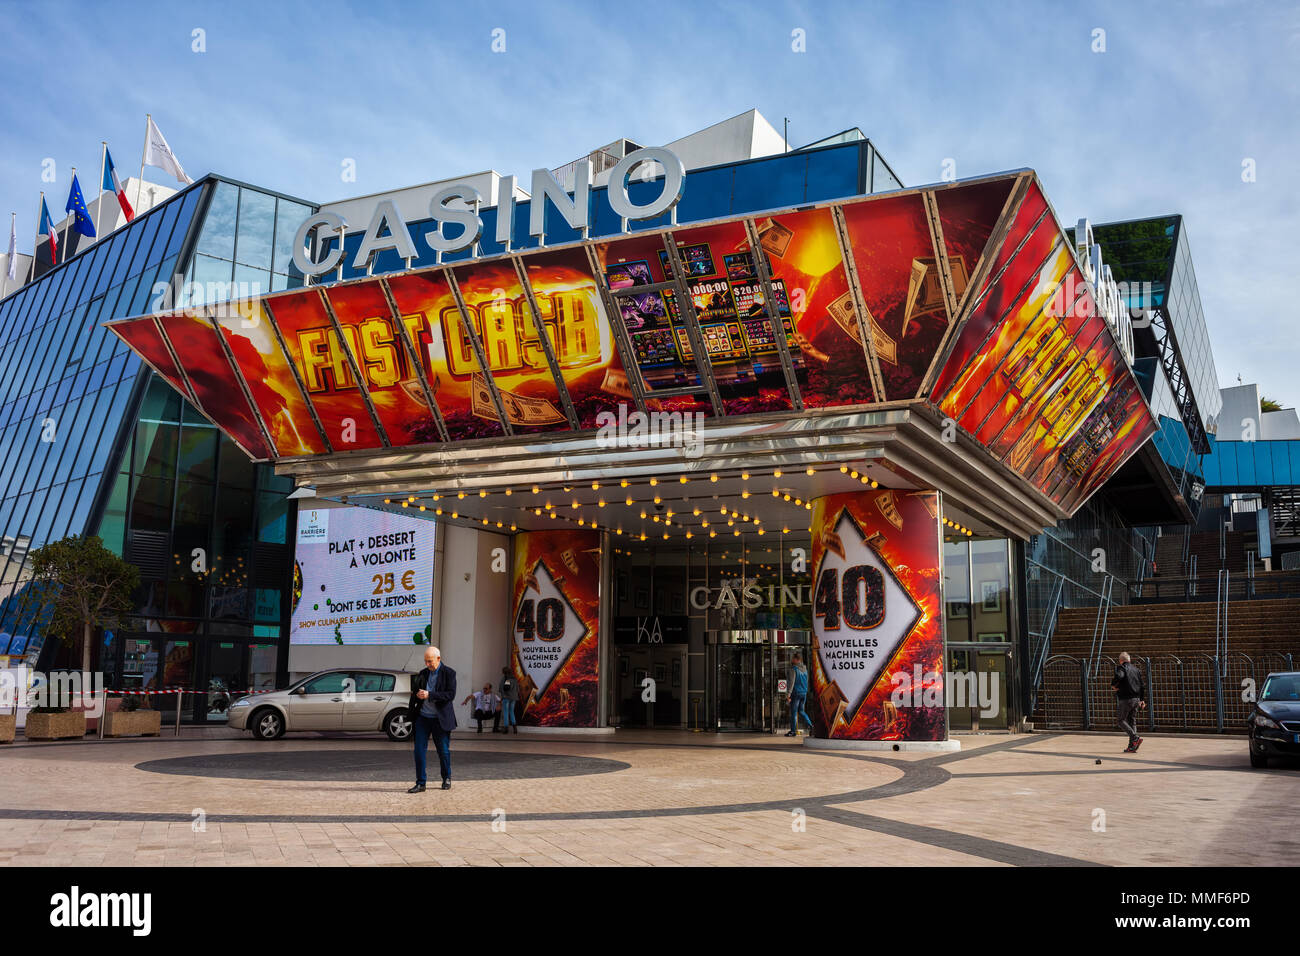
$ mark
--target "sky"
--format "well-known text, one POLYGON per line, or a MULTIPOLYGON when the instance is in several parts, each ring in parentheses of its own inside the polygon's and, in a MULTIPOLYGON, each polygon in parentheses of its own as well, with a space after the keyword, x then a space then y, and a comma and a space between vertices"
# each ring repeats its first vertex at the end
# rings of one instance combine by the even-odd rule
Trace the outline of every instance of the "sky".
MULTIPOLYGON (((1258 381, 1262 393, 1291 407, 1300 401, 1300 308, 1289 287, 1297 276, 1296 238, 1300 233, 1300 3, 801 2, 511 3, 185 3, 114 5, 0 0, 7 35, 0 49, 0 210, 18 212, 19 251, 31 252, 41 188, 59 219, 74 165, 89 200, 99 175, 100 140, 107 140, 121 176, 138 174, 147 112, 195 180, 209 171, 320 203, 490 169, 526 179, 534 167, 557 167, 621 136, 655 146, 755 107, 797 147, 855 125, 871 138, 907 186, 938 182, 949 164, 959 179, 1027 166, 1037 171, 1062 222, 1103 222, 1177 213, 1184 216, 1221 386, 1258 381), (56 182, 41 181, 52 158, 56 182)), ((145 179, 174 185, 161 170, 149 169, 145 179)))

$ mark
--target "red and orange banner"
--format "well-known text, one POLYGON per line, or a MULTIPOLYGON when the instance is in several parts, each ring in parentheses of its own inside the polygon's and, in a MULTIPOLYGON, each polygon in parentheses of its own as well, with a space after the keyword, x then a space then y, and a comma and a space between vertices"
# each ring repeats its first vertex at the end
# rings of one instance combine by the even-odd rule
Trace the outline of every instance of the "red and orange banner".
POLYGON ((1032 172, 604 239, 271 294, 223 313, 227 306, 110 323, 110 328, 255 458, 270 459, 598 429, 603 414, 628 410, 788 416, 803 408, 868 407, 884 401, 930 401, 1015 472, 1067 511, 1077 507, 1156 430, 1112 329, 1100 315, 1071 248, 1032 172))
POLYGON ((815 500, 812 523, 813 608, 812 705, 818 736, 862 740, 945 740, 946 722, 942 691, 944 656, 938 493, 928 491, 910 493, 883 489, 875 491, 834 495, 815 500))
POLYGON ((520 725, 567 727, 596 727, 598 716, 600 540, 598 531, 565 530, 520 533, 515 536, 510 665, 520 687, 518 709, 520 725))

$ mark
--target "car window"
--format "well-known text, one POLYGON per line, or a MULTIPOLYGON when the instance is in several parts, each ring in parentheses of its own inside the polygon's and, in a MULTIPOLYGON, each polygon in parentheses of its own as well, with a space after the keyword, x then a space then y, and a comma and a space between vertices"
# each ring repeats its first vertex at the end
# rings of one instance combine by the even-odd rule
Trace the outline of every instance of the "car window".
POLYGON ((395 681, 394 675, 361 672, 354 675, 356 679, 356 689, 358 693, 389 692, 394 689, 395 681))
POLYGON ((346 682, 352 677, 346 672, 337 672, 323 675, 307 682, 305 689, 306 694, 341 694, 348 686, 346 682))
POLYGON ((1270 678, 1266 683, 1260 699, 1266 701, 1295 701, 1300 700, 1300 677, 1286 675, 1270 678))

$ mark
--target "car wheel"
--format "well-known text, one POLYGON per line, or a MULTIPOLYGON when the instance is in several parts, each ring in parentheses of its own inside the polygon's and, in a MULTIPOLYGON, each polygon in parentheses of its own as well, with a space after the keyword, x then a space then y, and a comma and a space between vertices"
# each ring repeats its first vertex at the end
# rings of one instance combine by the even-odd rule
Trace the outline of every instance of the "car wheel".
POLYGON ((384 729, 389 739, 393 741, 404 741, 411 738, 413 726, 408 710, 400 709, 390 713, 384 720, 384 729))
POLYGON ((1250 763, 1253 768, 1268 768, 1268 759, 1267 755, 1259 753, 1252 747, 1250 751, 1250 763))
POLYGON ((263 740, 274 740, 282 737, 285 732, 285 724, 283 716, 273 708, 267 707, 254 713, 249 719, 249 726, 256 738, 263 740))

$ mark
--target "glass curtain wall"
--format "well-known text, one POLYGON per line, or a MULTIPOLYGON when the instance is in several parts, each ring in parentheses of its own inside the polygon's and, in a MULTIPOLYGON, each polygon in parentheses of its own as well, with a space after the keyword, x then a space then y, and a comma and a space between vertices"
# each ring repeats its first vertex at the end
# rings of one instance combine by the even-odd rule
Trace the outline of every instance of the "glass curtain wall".
POLYGON ((105 670, 149 689, 181 687, 203 691, 185 700, 184 710, 196 719, 225 719, 226 694, 273 685, 290 569, 289 529, 293 518, 292 481, 275 475, 270 467, 253 465, 242 452, 156 376, 149 385, 98 530, 105 543, 142 569, 137 618, 122 629, 121 642, 105 634, 105 670))
POLYGON ((302 286, 303 278, 292 262, 292 244, 297 228, 317 207, 226 181, 218 181, 213 194, 187 275, 187 284, 196 283, 200 292, 189 286, 181 304, 197 303, 200 294, 204 303, 261 295, 302 286))
POLYGON ((206 184, 201 183, 183 191, 0 302, 0 646, 0 653, 25 653, 31 661, 41 649, 42 602, 22 599, 28 576, 27 553, 53 540, 85 531, 140 371, 140 361, 101 325, 109 319, 149 312, 160 295, 157 284, 170 281, 206 184))

